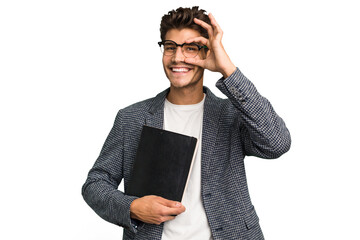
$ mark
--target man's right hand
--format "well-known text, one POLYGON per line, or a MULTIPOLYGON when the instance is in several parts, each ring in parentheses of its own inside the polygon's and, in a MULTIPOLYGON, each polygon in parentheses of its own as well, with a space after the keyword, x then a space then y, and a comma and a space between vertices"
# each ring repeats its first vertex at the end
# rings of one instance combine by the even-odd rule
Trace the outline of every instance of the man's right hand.
POLYGON ((164 198, 158 196, 150 195, 151 196, 146 196, 136 199, 131 203, 130 208, 130 217, 141 221, 147 223, 160 225, 163 222, 174 219, 176 215, 182 214, 185 210, 185 207, 179 202, 168 200, 164 198))

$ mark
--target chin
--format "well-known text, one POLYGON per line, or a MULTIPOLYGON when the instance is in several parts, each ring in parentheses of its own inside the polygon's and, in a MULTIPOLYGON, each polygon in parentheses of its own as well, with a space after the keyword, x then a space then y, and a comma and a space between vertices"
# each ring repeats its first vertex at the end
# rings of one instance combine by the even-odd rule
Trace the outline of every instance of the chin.
POLYGON ((183 88, 194 85, 194 83, 190 81, 182 81, 174 80, 170 80, 171 86, 175 87, 176 88, 183 88))

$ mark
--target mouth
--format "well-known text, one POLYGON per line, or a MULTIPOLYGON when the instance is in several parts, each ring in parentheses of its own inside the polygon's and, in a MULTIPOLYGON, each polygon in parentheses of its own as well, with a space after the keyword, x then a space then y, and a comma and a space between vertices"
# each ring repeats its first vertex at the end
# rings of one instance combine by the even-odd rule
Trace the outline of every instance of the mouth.
POLYGON ((171 71, 175 73, 186 73, 190 71, 191 69, 192 68, 184 67, 170 67, 171 71))

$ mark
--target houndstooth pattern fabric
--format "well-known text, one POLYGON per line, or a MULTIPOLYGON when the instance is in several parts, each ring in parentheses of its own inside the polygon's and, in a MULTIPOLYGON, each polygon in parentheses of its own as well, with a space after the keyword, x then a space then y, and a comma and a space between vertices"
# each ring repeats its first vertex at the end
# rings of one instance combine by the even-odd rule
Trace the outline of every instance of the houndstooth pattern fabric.
MULTIPOLYGON (((204 87, 204 91, 207 95, 204 106, 201 170, 201 196, 214 240, 259 240, 264 239, 259 223, 259 219, 250 199, 245 172, 244 157, 248 155, 269 159, 277 158, 289 150, 291 142, 290 135, 282 119, 276 114, 268 100, 260 95, 253 84, 238 69, 227 79, 221 78, 215 85, 229 98, 225 99, 216 98, 208 88, 204 87)), ((153 98, 137 103, 119 111, 112 129, 82 189, 83 197, 90 207, 102 218, 117 225, 124 227, 123 239, 127 240, 134 239, 161 239, 163 224, 159 225, 146 224, 132 220, 130 216, 130 204, 136 197, 126 195, 134 159, 143 124, 159 128, 163 128, 163 117, 164 101, 169 88, 153 98), (118 190, 118 185, 124 180, 125 193, 118 190)))

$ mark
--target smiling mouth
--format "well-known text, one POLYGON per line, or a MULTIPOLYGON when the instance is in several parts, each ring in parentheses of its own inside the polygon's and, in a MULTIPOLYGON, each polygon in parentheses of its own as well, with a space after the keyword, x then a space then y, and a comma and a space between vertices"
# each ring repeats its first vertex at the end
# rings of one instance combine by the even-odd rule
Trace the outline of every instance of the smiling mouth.
POLYGON ((173 67, 170 69, 174 72, 183 73, 189 72, 191 69, 190 68, 180 67, 173 67))

